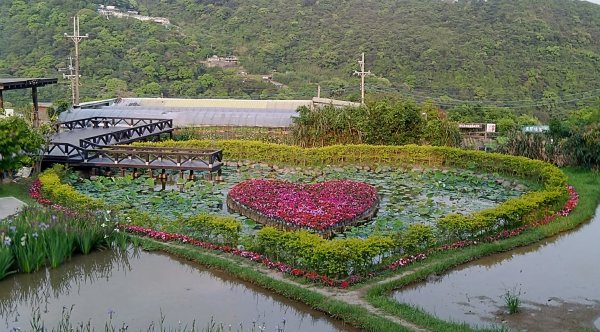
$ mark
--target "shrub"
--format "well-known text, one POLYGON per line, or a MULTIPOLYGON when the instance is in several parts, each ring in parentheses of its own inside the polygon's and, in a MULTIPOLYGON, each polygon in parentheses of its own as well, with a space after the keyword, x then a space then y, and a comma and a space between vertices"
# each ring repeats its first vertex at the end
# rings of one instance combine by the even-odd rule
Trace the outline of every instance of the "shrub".
POLYGON ((104 203, 99 200, 93 199, 77 191, 71 186, 61 182, 61 176, 64 176, 63 168, 59 167, 54 167, 47 170, 40 174, 39 179, 42 185, 41 189, 44 197, 52 201, 53 203, 81 211, 93 211, 98 210, 104 207, 104 203))
POLYGON ((123 219, 128 223, 135 225, 173 233, 185 233, 189 234, 193 237, 206 242, 210 242, 228 245, 238 245, 241 236, 242 224, 236 219, 231 217, 205 214, 201 214, 187 218, 182 218, 175 220, 171 220, 158 216, 134 210, 122 214, 123 219))
POLYGON ((411 224, 405 231, 400 233, 399 236, 398 247, 401 248, 404 254, 412 254, 424 251, 425 250, 435 244, 435 238, 432 226, 421 224, 411 224))
POLYGON ((286 232, 270 227, 266 227, 257 232, 256 243, 256 250, 272 258, 300 268, 308 270, 331 277, 342 278, 353 274, 364 275, 372 270, 373 266, 379 263, 384 257, 389 255, 394 245, 392 239, 388 237, 372 236, 366 239, 349 238, 351 239, 326 240, 319 236, 306 231, 286 232))
POLYGON ((182 220, 182 226, 186 228, 196 237, 203 241, 231 245, 237 245, 239 240, 242 227, 241 223, 233 217, 218 216, 205 214, 201 214, 182 220))

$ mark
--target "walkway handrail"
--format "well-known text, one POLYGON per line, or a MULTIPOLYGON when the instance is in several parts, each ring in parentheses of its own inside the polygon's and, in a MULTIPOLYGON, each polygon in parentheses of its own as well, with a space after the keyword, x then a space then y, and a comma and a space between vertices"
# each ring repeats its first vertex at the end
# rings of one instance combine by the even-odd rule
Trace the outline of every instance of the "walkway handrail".
POLYGON ((185 151, 176 152, 172 151, 148 150, 140 150, 139 148, 131 149, 124 147, 116 148, 106 147, 95 149, 86 149, 84 153, 85 155, 83 162, 89 164, 98 164, 96 163, 106 164, 107 159, 110 164, 119 165, 124 163, 129 163, 148 166, 159 163, 165 168, 172 167, 181 167, 188 163, 200 162, 205 165, 211 170, 216 166, 220 167, 223 154, 222 150, 197 149, 197 151, 190 151, 190 149, 184 149, 185 151), (131 161, 139 161, 137 163, 131 161))
POLYGON ((96 116, 98 117, 93 117, 61 122, 55 124, 55 130, 59 131, 61 128, 65 128, 69 130, 89 128, 89 127, 96 128, 100 127, 101 124, 103 128, 114 127, 123 124, 132 127, 140 126, 139 124, 145 125, 165 121, 172 121, 172 119, 141 118, 129 117, 125 117, 96 116))
POLYGON ((148 123, 140 126, 135 126, 112 132, 80 139, 80 147, 86 149, 89 147, 105 147, 110 145, 114 142, 116 144, 120 144, 132 142, 134 140, 145 135, 152 135, 157 128, 163 133, 168 132, 173 130, 173 119, 161 119, 160 121, 148 123))
POLYGON ((68 143, 51 143, 46 149, 44 156, 45 159, 51 159, 52 157, 61 158, 67 157, 71 158, 75 157, 79 157, 80 160, 84 160, 86 157, 86 153, 85 149, 75 145, 68 143), (52 152, 56 150, 56 149, 60 151, 62 155, 58 156, 51 155, 52 152))

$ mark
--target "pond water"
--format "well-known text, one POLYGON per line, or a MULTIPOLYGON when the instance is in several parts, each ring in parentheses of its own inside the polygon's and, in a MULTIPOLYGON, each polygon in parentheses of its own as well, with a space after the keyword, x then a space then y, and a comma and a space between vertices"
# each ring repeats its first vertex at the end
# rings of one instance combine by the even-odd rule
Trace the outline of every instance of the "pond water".
POLYGON ((196 264, 160 253, 139 251, 131 249, 127 251, 105 251, 77 257, 56 269, 50 269, 32 274, 13 275, 0 282, 0 330, 19 328, 24 331, 29 330, 32 317, 38 313, 46 328, 56 328, 64 315, 69 315, 73 326, 89 322, 94 329, 103 331, 106 322, 120 329, 125 323, 129 331, 147 330, 152 323, 158 328, 162 316, 166 327, 190 326, 195 321, 196 330, 205 329, 211 321, 218 325, 224 324, 224 331, 238 331, 273 331, 357 331, 352 328, 304 305, 270 293, 221 273, 208 270, 196 264))
POLYGON ((393 297, 398 301, 416 306, 445 320, 462 321, 475 325, 504 325, 518 330, 539 331, 580 331, 584 329, 600 328, 600 265, 597 260, 600 255, 600 205, 592 221, 572 232, 563 234, 534 245, 487 257, 461 266, 440 277, 430 277, 428 282, 412 285, 394 293, 393 297), (523 303, 520 313, 509 315, 505 306, 504 296, 507 291, 518 296, 523 303))
MULTIPOLYGON (((270 178, 294 182, 306 183, 340 179, 350 179, 367 183, 376 187, 380 196, 380 207, 374 220, 366 226, 356 227, 345 235, 363 237, 375 232, 395 232, 410 223, 423 223, 430 224, 442 216, 452 212, 466 213, 485 209, 512 198, 517 197, 530 189, 521 183, 500 178, 496 175, 476 173, 464 170, 449 170, 395 169, 388 167, 383 167, 372 170, 354 166, 344 167, 306 168, 282 168, 259 164, 236 167, 227 166, 223 168, 223 182, 198 181, 190 182, 180 181, 179 187, 177 174, 172 174, 169 178, 171 182, 166 191, 161 191, 161 186, 153 178, 143 177, 134 180, 130 177, 100 177, 92 181, 87 180, 72 182, 76 189, 92 197, 103 199, 109 203, 128 203, 129 207, 170 218, 189 216, 203 212, 228 214, 224 204, 227 193, 232 186, 244 180, 258 178, 270 178)), ((233 214, 253 229, 254 224, 246 218, 233 214)))

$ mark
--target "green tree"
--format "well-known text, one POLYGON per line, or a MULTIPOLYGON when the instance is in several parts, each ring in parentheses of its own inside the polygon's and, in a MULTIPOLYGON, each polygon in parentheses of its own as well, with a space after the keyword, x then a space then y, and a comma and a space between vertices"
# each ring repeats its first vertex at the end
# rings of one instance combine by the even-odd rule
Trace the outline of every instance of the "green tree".
POLYGON ((31 128, 29 124, 21 117, 15 116, 1 119, 0 120, 0 175, 5 171, 12 171, 24 165, 31 164, 40 151, 43 141, 41 134, 31 128))

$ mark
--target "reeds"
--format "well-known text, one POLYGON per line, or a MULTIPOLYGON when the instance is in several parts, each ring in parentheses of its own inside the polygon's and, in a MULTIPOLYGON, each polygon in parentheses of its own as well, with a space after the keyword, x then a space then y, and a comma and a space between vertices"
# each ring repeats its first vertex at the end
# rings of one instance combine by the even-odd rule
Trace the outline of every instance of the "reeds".
POLYGON ((109 212, 103 212, 95 214, 67 214, 42 207, 28 207, 16 216, 0 221, 0 280, 4 278, 9 274, 15 272, 32 273, 47 265, 56 268, 71 257, 76 252, 87 254, 95 249, 112 247, 127 248, 127 234, 118 231, 117 224, 112 218, 109 212))

